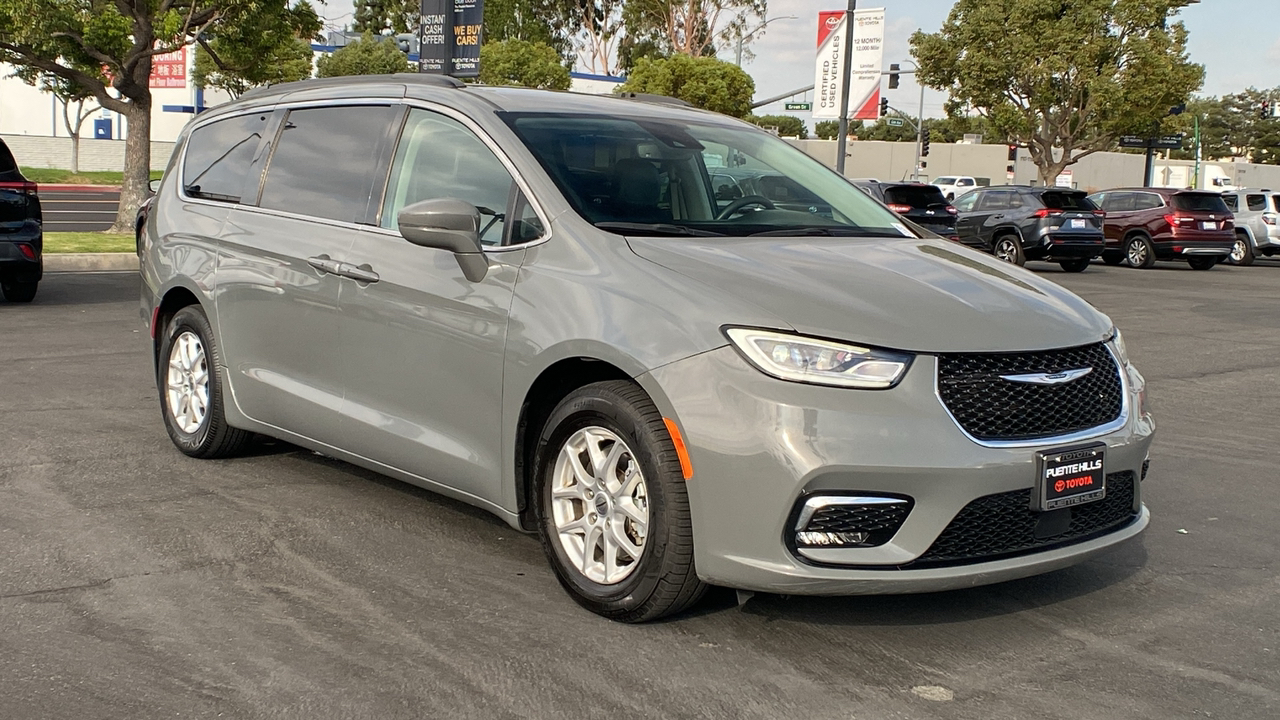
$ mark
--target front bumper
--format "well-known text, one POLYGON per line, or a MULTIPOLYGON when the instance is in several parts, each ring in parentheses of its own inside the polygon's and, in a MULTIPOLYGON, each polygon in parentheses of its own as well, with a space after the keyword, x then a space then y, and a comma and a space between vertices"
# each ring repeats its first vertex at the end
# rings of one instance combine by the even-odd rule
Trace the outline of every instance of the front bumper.
MULTIPOLYGON (((1061 443, 1016 447, 986 447, 968 438, 949 416, 934 390, 936 359, 920 355, 898 387, 884 391, 841 390, 770 379, 750 366, 729 346, 659 368, 650 374, 672 404, 688 446, 694 474, 688 482, 698 575, 709 582, 747 590, 797 594, 847 594, 924 592, 985 584, 1040 573, 1074 564, 1142 532, 1149 520, 1136 483, 1133 521, 1102 536, 1045 551, 971 564, 913 569, 909 563, 925 553, 955 516, 976 498, 1033 487, 1035 452, 1061 443), (876 547, 822 549, 822 565, 796 556, 784 541, 794 529, 793 508, 801 497, 813 492, 909 496, 915 505, 891 540, 876 547)), ((1107 443, 1106 473, 1131 471, 1140 476, 1155 426, 1138 401, 1141 376, 1132 370, 1126 390, 1129 395, 1129 416, 1120 428, 1097 439, 1107 443)))

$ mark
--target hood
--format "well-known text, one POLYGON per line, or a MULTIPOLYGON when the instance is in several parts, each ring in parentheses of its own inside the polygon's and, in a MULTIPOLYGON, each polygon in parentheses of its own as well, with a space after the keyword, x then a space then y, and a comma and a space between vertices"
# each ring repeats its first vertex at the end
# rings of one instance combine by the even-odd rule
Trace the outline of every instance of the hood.
POLYGON ((1046 349, 1081 345, 1105 340, 1112 326, 1109 319, 1075 294, 1034 274, 950 242, 922 239, 806 238, 629 238, 629 244, 637 255, 689 278, 729 292, 782 318, 799 333, 889 348, 922 352, 980 352, 1046 349))

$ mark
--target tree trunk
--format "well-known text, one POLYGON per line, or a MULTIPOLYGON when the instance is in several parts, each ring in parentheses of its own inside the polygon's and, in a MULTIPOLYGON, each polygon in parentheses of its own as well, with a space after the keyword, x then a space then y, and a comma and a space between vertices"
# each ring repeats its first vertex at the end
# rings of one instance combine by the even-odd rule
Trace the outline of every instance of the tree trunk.
POLYGON ((78 174, 79 142, 79 129, 77 128, 71 135, 71 171, 73 175, 78 174))
POLYGON ((151 100, 149 96, 132 100, 126 113, 128 132, 126 142, 122 184, 117 217, 109 232, 132 234, 138 208, 147 196, 150 174, 151 100))
POLYGON ((1056 185, 1057 178, 1070 163, 1064 160, 1058 160, 1043 164, 1037 163, 1037 168, 1039 179, 1042 185, 1049 187, 1056 185))

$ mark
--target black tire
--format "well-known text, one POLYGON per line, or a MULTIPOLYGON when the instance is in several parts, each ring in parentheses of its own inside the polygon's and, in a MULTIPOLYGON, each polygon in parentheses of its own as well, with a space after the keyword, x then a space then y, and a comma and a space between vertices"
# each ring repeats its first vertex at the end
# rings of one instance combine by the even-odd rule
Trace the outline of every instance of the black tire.
POLYGON ((1020 266, 1024 266, 1026 261, 1019 237, 1014 234, 998 235, 993 241, 992 248, 992 254, 1003 261, 1020 266))
POLYGON ((1087 258, 1060 261, 1059 263, 1063 271, 1070 273, 1078 273, 1082 272, 1089 267, 1091 261, 1087 258))
POLYGON ((1149 238, 1144 235, 1133 235, 1125 242, 1125 259, 1132 268, 1149 269, 1155 265, 1156 259, 1154 247, 1149 238))
POLYGON ((1194 270, 1202 271, 1211 269, 1218 264, 1219 258, 1215 256, 1207 257, 1195 257, 1187 259, 1189 266, 1194 270))
POLYGON ((708 586, 698 578, 694 564, 692 521, 680 460, 662 416, 642 389, 627 380, 592 383, 572 392, 556 406, 542 429, 534 455, 534 511, 543 548, 559 581, 574 600, 587 609, 612 620, 631 623, 648 621, 685 610, 701 598, 708 586), (553 474, 562 448, 579 430, 596 426, 611 431, 627 445, 643 476, 648 512, 647 530, 640 556, 630 574, 613 584, 599 583, 589 578, 569 559, 556 529, 552 504, 553 474))
POLYGON ((186 455, 204 460, 236 456, 250 443, 253 433, 227 425, 224 413, 224 388, 222 374, 223 363, 211 327, 203 310, 197 304, 180 309, 169 321, 164 328, 157 359, 157 383, 163 420, 169 435, 175 446, 186 455), (189 432, 180 427, 170 406, 171 401, 168 387, 169 367, 173 346, 179 337, 188 332, 196 336, 204 352, 203 368, 208 375, 208 394, 205 413, 198 426, 189 432))
POLYGON ((1101 258, 1105 264, 1109 266, 1120 266, 1125 260, 1124 255, 1119 253, 1104 253, 1101 258))
POLYGON ((1236 236, 1236 242, 1227 261, 1234 265, 1241 266, 1249 266, 1253 264, 1255 259, 1255 253, 1251 242, 1247 234, 1243 232, 1239 232, 1236 236))
POLYGON ((11 302, 28 303, 34 300, 38 287, 38 282, 25 282, 7 281, 0 284, 0 290, 6 300, 11 302))

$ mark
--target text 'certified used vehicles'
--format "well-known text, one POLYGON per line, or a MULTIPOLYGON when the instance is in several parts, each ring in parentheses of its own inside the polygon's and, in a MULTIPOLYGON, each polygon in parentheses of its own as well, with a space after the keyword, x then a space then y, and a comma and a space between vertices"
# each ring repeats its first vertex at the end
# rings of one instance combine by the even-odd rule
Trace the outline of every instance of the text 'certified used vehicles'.
POLYGON ((258 90, 200 116, 184 131, 149 212, 141 240, 142 312, 151 329, 164 422, 175 445, 194 457, 223 457, 242 449, 251 432, 274 436, 474 504, 539 535, 556 577, 578 603, 612 619, 641 622, 690 607, 709 585, 792 594, 922 592, 995 582, 1070 566, 1140 534, 1149 522, 1141 491, 1154 426, 1145 404, 1145 387, 1111 321, 1070 291, 947 240, 918 237, 895 215, 825 167, 767 132, 727 117, 662 102, 471 85, 429 75, 309 81, 258 90), (711 179, 713 166, 787 180, 792 203, 753 193, 724 202, 711 179))
POLYGON ((13 302, 29 302, 34 299, 42 273, 43 247, 42 212, 37 185, 24 177, 7 145, 0 139, 0 291, 6 300, 13 302))
POLYGON ((1090 195, 1090 199, 1105 211, 1106 250, 1103 255, 1104 262, 1113 266, 1125 262, 1136 268, 1152 268, 1158 260, 1181 260, 1196 270, 1208 270, 1227 258, 1235 246, 1236 238, 1232 214, 1219 193, 1161 188, 1120 188, 1090 195))
POLYGON ((1017 265, 1022 265, 1029 260, 1056 262, 1067 272, 1081 272, 1087 268, 1090 260, 1103 254, 1104 244, 1102 211, 1087 198, 1084 192, 1072 189, 1018 186, 1003 186, 979 189, 960 198, 955 204, 959 214, 956 229, 961 242, 990 252, 999 259, 1017 265))

